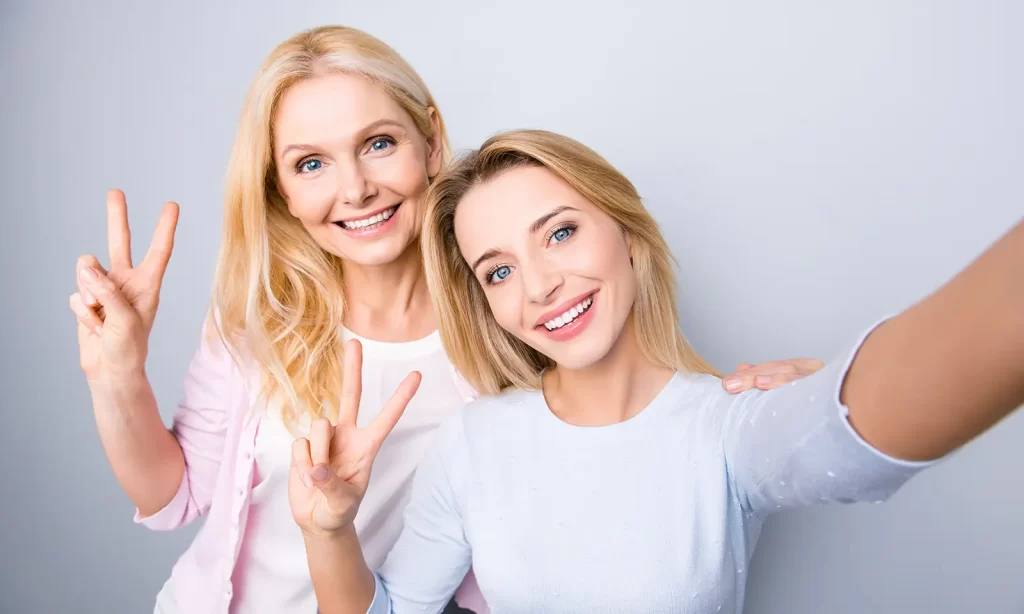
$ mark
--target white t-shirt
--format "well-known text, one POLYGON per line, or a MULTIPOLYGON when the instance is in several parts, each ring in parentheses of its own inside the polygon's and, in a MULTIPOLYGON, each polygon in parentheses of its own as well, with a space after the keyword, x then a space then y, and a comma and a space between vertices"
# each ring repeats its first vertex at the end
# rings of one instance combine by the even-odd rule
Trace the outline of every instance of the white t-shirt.
MULTIPOLYGON (((453 368, 445 355, 438 331, 416 342, 392 343, 369 340, 343 330, 345 339, 358 338, 363 346, 362 396, 357 421, 359 427, 367 425, 376 415, 410 371, 419 370, 423 377, 419 389, 376 458, 367 491, 354 522, 370 569, 379 568, 401 532, 403 513, 409 498, 413 474, 438 426, 465 405, 465 400, 456 386, 453 368)), ((292 518, 287 493, 292 443, 297 435, 291 433, 278 415, 268 415, 262 420, 256 437, 254 483, 247 525, 233 579, 235 598, 230 610, 234 614, 279 613, 311 613, 317 610, 317 604, 309 573, 301 531, 292 518)), ((308 431, 308 419, 295 431, 304 437, 308 431)))

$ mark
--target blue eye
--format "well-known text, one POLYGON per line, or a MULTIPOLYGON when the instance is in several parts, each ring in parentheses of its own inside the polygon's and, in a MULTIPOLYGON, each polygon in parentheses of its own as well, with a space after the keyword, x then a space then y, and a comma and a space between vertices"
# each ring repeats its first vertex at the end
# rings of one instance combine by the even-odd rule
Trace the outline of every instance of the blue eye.
POLYGON ((319 159, 312 158, 304 161, 300 163, 299 168, 299 172, 314 172, 322 168, 323 164, 319 159))
POLYGON ((573 233, 575 229, 569 226, 565 226, 560 228, 553 232, 550 238, 551 242, 558 243, 563 242, 569 238, 573 233))
POLYGON ((395 143, 391 137, 385 137, 377 137, 371 141, 369 152, 380 152, 385 150, 395 143))
POLYGON ((496 268, 489 273, 487 279, 488 283, 491 284, 499 283, 508 277, 512 271, 511 266, 503 265, 496 268))

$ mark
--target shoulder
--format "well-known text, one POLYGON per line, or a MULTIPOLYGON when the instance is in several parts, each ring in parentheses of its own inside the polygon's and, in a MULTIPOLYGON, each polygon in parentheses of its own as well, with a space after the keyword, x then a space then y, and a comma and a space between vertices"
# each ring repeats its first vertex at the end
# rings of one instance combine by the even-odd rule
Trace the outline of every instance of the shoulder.
POLYGON ((478 396, 466 404, 446 420, 439 429, 438 438, 454 443, 456 439, 467 440, 475 440, 493 433, 508 433, 510 429, 522 428, 527 417, 532 414, 538 403, 543 404, 543 394, 538 391, 509 389, 498 394, 478 396))
POLYGON ((193 354, 187 373, 187 381, 194 383, 208 383, 217 382, 219 387, 228 384, 250 387, 258 376, 258 366, 253 355, 250 351, 243 335, 227 333, 220 325, 219 318, 209 315, 203 322, 197 347, 193 354))

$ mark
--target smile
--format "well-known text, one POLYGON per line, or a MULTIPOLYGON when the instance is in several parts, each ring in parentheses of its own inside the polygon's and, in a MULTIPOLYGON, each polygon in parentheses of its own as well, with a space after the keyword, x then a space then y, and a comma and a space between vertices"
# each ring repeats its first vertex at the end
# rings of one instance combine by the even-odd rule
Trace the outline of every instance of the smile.
POLYGON ((597 291, 590 294, 575 298, 573 303, 559 307, 557 311, 543 315, 545 319, 534 327, 539 331, 553 341, 566 342, 580 335, 588 326, 594 318, 595 309, 597 301, 597 291))
POLYGON ((401 204, 400 203, 386 209, 362 218, 335 222, 335 224, 348 231, 371 232, 376 230, 383 226, 397 211, 401 204))
POLYGON ((593 303, 593 297, 589 296, 560 315, 544 323, 544 325, 549 331, 561 328, 574 321, 588 310, 593 303))

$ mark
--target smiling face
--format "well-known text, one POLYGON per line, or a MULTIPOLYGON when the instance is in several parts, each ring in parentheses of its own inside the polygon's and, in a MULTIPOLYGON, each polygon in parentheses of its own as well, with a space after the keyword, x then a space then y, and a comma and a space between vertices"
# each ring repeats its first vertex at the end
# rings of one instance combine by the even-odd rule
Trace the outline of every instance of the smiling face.
POLYGON ((513 168, 471 188, 459 202, 454 221, 455 235, 462 255, 481 285, 497 325, 565 368, 583 369, 603 359, 617 342, 631 313, 636 293, 636 278, 631 265, 626 237, 618 223, 545 167, 532 165, 513 168))
POLYGON ((442 151, 436 139, 427 139, 417 128, 412 118, 390 95, 367 79, 344 74, 332 74, 297 82, 282 95, 272 124, 277 186, 290 211, 323 249, 344 259, 364 265, 379 265, 393 262, 419 238, 422 221, 422 200, 430 178, 439 172, 442 151))

